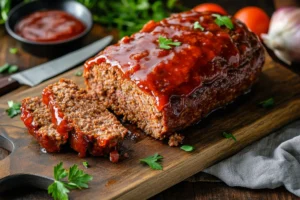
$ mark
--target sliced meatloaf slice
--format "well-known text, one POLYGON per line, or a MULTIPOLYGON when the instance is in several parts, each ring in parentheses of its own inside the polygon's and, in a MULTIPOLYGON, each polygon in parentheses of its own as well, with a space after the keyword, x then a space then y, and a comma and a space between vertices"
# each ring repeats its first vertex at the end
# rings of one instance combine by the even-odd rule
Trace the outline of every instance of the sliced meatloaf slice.
POLYGON ((49 110, 42 102, 41 98, 37 97, 27 98, 23 99, 21 107, 21 119, 24 123, 28 129, 30 134, 35 137, 41 146, 46 149, 47 152, 59 152, 61 146, 67 142, 68 138, 68 133, 66 132, 58 133, 51 122, 51 115, 49 110))
POLYGON ((162 139, 199 121, 213 111, 230 103, 238 97, 248 91, 258 78, 264 63, 264 50, 257 36, 238 20, 227 16, 232 26, 227 26, 216 23, 219 16, 208 12, 187 11, 182 13, 174 14, 170 17, 158 22, 150 21, 138 32, 129 37, 125 37, 116 44, 108 47, 93 58, 89 59, 85 64, 84 75, 87 88, 92 91, 96 92, 99 96, 114 113, 133 123, 150 135, 158 139, 162 139), (194 28, 197 23, 203 28, 194 28))
POLYGON ((86 90, 79 89, 77 85, 70 80, 62 79, 57 83, 50 85, 43 90, 43 101, 49 108, 53 118, 53 122, 56 126, 58 132, 72 131, 70 138, 71 147, 78 152, 80 157, 86 156, 87 149, 93 156, 102 156, 110 153, 110 157, 113 162, 117 161, 116 151, 126 135, 127 131, 117 119, 114 115, 109 112, 100 102, 96 95, 88 94, 86 90))

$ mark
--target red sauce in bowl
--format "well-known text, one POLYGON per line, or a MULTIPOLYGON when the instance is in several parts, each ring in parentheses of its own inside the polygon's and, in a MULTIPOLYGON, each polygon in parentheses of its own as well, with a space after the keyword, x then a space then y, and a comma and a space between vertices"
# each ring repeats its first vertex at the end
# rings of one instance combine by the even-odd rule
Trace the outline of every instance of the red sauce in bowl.
POLYGON ((82 22, 70 14, 66 12, 58 10, 49 10, 47 11, 41 11, 35 12, 27 16, 18 22, 15 27, 15 32, 22 37, 29 40, 37 42, 53 42, 70 39, 78 35, 84 31, 86 27, 82 22))

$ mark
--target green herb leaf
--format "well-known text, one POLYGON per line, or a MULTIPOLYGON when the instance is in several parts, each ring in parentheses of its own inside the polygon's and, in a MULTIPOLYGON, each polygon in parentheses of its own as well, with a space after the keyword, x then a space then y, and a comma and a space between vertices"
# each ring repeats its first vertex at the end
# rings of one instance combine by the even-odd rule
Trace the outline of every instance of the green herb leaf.
POLYGON ((173 9, 174 8, 176 3, 177 3, 177 0, 167 0, 167 8, 169 9, 173 9))
POLYGON ((7 20, 9 11, 10 11, 10 6, 12 1, 10 0, 1 0, 0 3, 1 12, 0 13, 0 24, 2 24, 7 20))
POLYGON ((169 45, 176 46, 180 46, 181 44, 181 42, 174 42, 170 39, 164 38, 166 37, 159 36, 158 43, 159 41, 159 47, 162 49, 168 49, 166 50, 173 48, 169 45))
POLYGON ((83 72, 81 71, 77 71, 75 74, 75 76, 82 76, 83 74, 83 72))
POLYGON ((2 73, 6 71, 7 71, 10 66, 8 63, 6 63, 0 67, 0 73, 2 73))
POLYGON ((157 170, 161 170, 163 169, 160 163, 159 162, 162 158, 163 160, 163 156, 162 156, 157 153, 152 156, 146 157, 148 158, 140 159, 141 164, 142 163, 145 163, 149 165, 151 169, 157 170))
POLYGON ((259 103, 260 106, 264 108, 269 108, 273 107, 275 102, 274 99, 275 98, 270 98, 266 100, 259 103))
POLYGON ((11 74, 17 71, 19 70, 17 69, 19 69, 17 65, 11 65, 10 67, 9 65, 8 72, 10 74, 11 74))
POLYGON ((14 65, 11 65, 7 63, 5 64, 4 65, 0 67, 0 73, 3 73, 7 71, 10 75, 11 74, 17 71, 18 71, 18 66, 14 65))
POLYGON ((83 170, 78 169, 78 166, 76 165, 72 165, 74 166, 70 167, 69 171, 68 182, 69 180, 68 186, 72 189, 77 188, 81 189, 84 188, 88 188, 88 182, 93 179, 93 177, 89 175, 84 173, 83 170))
POLYGON ((142 0, 144 1, 142 1, 138 3, 137 2, 136 9, 139 10, 145 10, 149 9, 150 5, 148 1, 142 0))
POLYGON ((228 139, 232 138, 235 142, 237 141, 235 137, 232 133, 223 132, 223 136, 228 139))
POLYGON ((63 163, 61 161, 59 164, 54 167, 54 176, 55 180, 58 180, 59 181, 64 178, 67 177, 68 173, 67 172, 63 167, 63 163))
POLYGON ((70 192, 65 186, 63 182, 57 181, 55 180, 50 186, 49 184, 48 190, 48 194, 50 194, 54 199, 55 200, 68 200, 68 193, 70 192))
POLYGON ((87 186, 88 181, 92 180, 92 176, 86 174, 81 170, 79 170, 77 165, 74 165, 67 170, 63 168, 63 164, 61 161, 59 164, 54 167, 54 176, 55 180, 48 188, 48 194, 51 194, 54 199, 57 200, 68 200, 68 193, 70 192, 69 189, 77 189, 88 188, 88 184, 87 186), (68 182, 61 180, 67 177, 68 175, 68 182))
POLYGON ((200 24, 198 21, 196 21, 193 26, 195 30, 196 29, 201 29, 199 30, 204 31, 204 29, 200 24))
POLYGON ((231 30, 232 28, 233 30, 234 26, 231 20, 228 16, 222 16, 218 14, 212 14, 212 16, 216 17, 215 22, 218 26, 223 26, 223 25, 227 27, 227 28, 231 30))
POLYGON ((82 163, 85 168, 88 168, 89 166, 88 162, 86 161, 85 161, 82 163))
POLYGON ((169 16, 172 12, 177 11, 183 11, 183 6, 175 0, 121 0, 115 1, 93 0, 76 0, 83 4, 91 10, 93 16, 93 20, 109 28, 118 28, 119 37, 127 36, 131 34, 140 30, 145 24, 151 20, 157 21, 169 16))
POLYGON ((18 52, 18 48, 10 48, 9 51, 11 54, 17 54, 18 52))
POLYGON ((6 111, 9 117, 12 118, 16 116, 21 113, 20 109, 21 105, 20 103, 15 103, 12 101, 8 101, 8 105, 9 107, 6 111))
POLYGON ((190 152, 194 150, 194 147, 190 145, 184 145, 179 148, 187 152, 190 152))

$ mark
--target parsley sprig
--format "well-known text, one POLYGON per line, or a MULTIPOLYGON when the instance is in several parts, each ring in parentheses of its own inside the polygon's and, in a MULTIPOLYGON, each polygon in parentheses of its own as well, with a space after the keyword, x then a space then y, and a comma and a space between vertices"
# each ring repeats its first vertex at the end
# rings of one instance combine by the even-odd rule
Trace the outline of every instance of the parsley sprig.
POLYGON ((218 26, 223 26, 223 25, 227 27, 227 28, 231 30, 232 28, 233 30, 234 26, 231 20, 228 16, 222 16, 218 14, 212 14, 213 17, 216 17, 215 22, 218 26))
POLYGON ((159 44, 159 47, 162 49, 166 49, 168 50, 172 48, 171 46, 180 46, 181 44, 181 42, 175 42, 170 39, 160 36, 159 36, 158 40, 159 44))
POLYGON ((201 24, 197 21, 193 24, 193 28, 196 29, 200 29, 202 31, 205 29, 200 25, 201 24))
POLYGON ((16 65, 11 65, 7 63, 3 64, 5 65, 0 66, 0 74, 3 73, 7 72, 7 73, 11 74, 17 71, 18 71, 18 66, 16 65))
POLYGON ((133 33, 138 31, 150 20, 158 21, 164 18, 169 16, 171 13, 184 10, 183 6, 182 6, 178 0, 116 0, 112 1, 104 0, 76 0, 82 3, 91 10, 93 17, 94 21, 103 25, 106 27, 111 28, 113 27, 118 29, 120 37, 131 35, 133 33))
POLYGON ((9 101, 7 102, 9 107, 6 111, 9 117, 12 118, 16 116, 21 113, 20 109, 21 105, 20 103, 14 103, 13 101, 9 101))
POLYGON ((259 105, 260 106, 264 108, 269 108, 273 107, 275 102, 274 99, 275 98, 270 98, 266 100, 260 102, 259 105))
POLYGON ((79 189, 88 188, 88 182, 93 179, 93 177, 89 175, 84 173, 82 170, 78 169, 78 165, 74 165, 67 170, 63 168, 63 164, 61 161, 59 164, 54 167, 54 181, 48 188, 48 194, 51 194, 54 199, 57 200, 68 200, 68 193, 71 191, 68 189, 79 189), (63 179, 67 177, 68 175, 68 181, 63 181, 63 179))
POLYGON ((1 0, 0 3, 0 24, 4 24, 5 22, 8 18, 8 14, 10 10, 11 6, 11 0, 1 0))
POLYGON ((163 159, 163 156, 162 156, 157 153, 156 153, 152 156, 150 156, 143 159, 140 159, 141 164, 142 163, 145 163, 149 165, 151 169, 158 170, 162 170, 163 168, 161 164, 158 162, 162 160, 160 159, 163 159))
POLYGON ((5 65, 0 66, 0 73, 3 73, 9 69, 10 65, 7 63, 3 64, 5 65))
POLYGON ((233 134, 231 133, 224 132, 222 133, 225 138, 229 139, 232 138, 236 143, 237 140, 233 134))
POLYGON ((190 145, 184 145, 179 148, 187 152, 190 152, 194 150, 194 147, 190 145))
POLYGON ((75 74, 75 76, 82 76, 83 74, 83 72, 81 71, 77 71, 75 74))
POLYGON ((89 167, 89 165, 87 161, 85 161, 83 162, 82 163, 85 168, 87 168, 89 167))
POLYGON ((11 54, 17 54, 18 52, 18 48, 10 48, 9 51, 11 54))

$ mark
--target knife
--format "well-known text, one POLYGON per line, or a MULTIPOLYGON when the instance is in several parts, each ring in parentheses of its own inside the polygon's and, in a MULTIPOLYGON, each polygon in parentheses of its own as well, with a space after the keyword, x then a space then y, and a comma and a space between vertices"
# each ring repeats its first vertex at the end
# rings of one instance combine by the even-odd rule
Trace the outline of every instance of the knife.
POLYGON ((72 52, 63 56, 29 69, 23 71, 12 75, 9 77, 2 78, 0 81, 0 96, 12 90, 17 88, 21 84, 27 85, 32 87, 37 85, 42 82, 63 72, 72 68, 78 64, 85 61, 88 58, 92 56, 108 45, 112 41, 113 37, 111 36, 107 36, 97 41, 82 48, 72 52))

